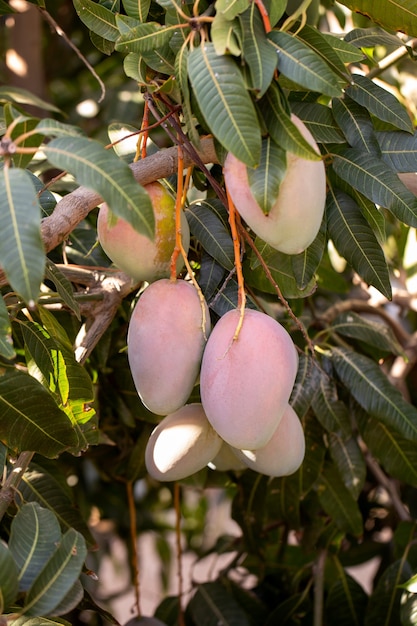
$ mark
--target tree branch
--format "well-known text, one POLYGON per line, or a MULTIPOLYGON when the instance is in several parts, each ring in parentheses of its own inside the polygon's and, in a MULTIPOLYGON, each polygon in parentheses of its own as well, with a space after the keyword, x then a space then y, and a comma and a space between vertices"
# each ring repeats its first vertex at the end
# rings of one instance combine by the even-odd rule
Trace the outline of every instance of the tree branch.
MULTIPOLYGON (((102 199, 98 193, 82 186, 60 199, 52 214, 43 220, 41 227, 41 232, 46 252, 49 252, 65 240, 76 226, 87 216, 89 212, 101 203, 102 199)), ((177 147, 173 147, 161 150, 155 154, 130 165, 135 178, 141 185, 145 185, 156 180, 167 177, 176 173, 178 160, 177 147)), ((218 162, 212 138, 202 139, 198 155, 204 163, 213 163, 218 162)), ((188 167, 194 163, 189 155, 184 154, 184 166, 188 167)))

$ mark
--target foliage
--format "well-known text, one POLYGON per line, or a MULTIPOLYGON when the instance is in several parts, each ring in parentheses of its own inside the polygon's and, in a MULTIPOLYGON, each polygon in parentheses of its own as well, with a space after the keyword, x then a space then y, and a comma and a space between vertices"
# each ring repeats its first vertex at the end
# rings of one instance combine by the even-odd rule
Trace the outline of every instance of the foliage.
MULTIPOLYGON (((367 2, 225 1, 73 0, 69 30, 80 32, 80 53, 96 55, 110 94, 126 89, 139 98, 143 121, 129 114, 114 121, 109 110, 95 128, 62 113, 66 95, 55 106, 20 88, 1 86, 0 141, 0 464, 4 477, 0 500, 0 619, 15 626, 76 623, 81 610, 88 609, 95 625, 116 620, 92 599, 89 562, 95 543, 88 522, 94 511, 111 520, 121 537, 151 528, 159 530, 161 563, 171 561, 162 538, 171 521, 160 498, 161 486, 147 476, 143 453, 153 425, 161 419, 143 407, 132 382, 125 351, 127 322, 142 287, 114 268, 96 242, 96 207, 104 200, 115 214, 152 239, 154 227, 151 203, 143 184, 163 178, 175 196, 182 197, 181 163, 193 170, 184 199, 192 240, 188 262, 211 310, 212 324, 240 302, 234 238, 229 223, 222 168, 227 151, 245 163, 258 197, 274 198, 284 174, 288 152, 309 160, 318 158, 290 118, 293 112, 304 122, 318 144, 327 174, 326 215, 317 238, 306 251, 292 257, 276 251, 245 229, 241 230, 243 277, 249 306, 269 312, 290 332, 299 352, 299 370, 290 401, 303 424, 307 450, 302 467, 293 475, 272 479, 249 470, 217 471, 207 467, 189 479, 167 486, 178 517, 182 515, 184 545, 200 558, 206 555, 198 540, 204 526, 207 489, 218 488, 231 502, 232 517, 241 529, 240 537, 222 536, 207 552, 232 555, 228 566, 214 579, 194 584, 192 599, 165 598, 155 614, 166 625, 331 624, 416 624, 415 610, 417 442, 415 303, 417 200, 409 175, 417 171, 416 104, 404 96, 403 71, 415 72, 416 5, 412 0, 367 2), (366 563, 375 556, 380 562, 370 593, 351 576, 350 566, 366 563), (253 586, 235 582, 240 568, 257 578, 253 586), (202 510, 187 510, 187 493, 197 492, 202 510), (136 132, 133 150, 118 139, 136 132), (134 501, 135 484, 146 494, 134 501), (273 153, 283 172, 270 166, 273 153), (76 488, 66 480, 76 476, 76 488)), ((45 17, 52 15, 54 2, 32 1, 45 17)), ((0 0, 0 16, 12 15, 14 7, 0 0)), ((84 79, 90 86, 95 79, 85 69, 84 79)), ((134 555, 131 581, 138 582, 134 555)), ((199 401, 198 385, 190 400, 199 401)))

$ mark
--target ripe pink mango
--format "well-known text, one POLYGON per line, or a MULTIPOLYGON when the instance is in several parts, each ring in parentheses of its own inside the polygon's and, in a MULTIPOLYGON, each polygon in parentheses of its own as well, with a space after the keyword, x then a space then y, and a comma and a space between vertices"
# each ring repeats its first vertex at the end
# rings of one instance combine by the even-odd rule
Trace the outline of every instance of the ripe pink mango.
POLYGON ((233 447, 241 449, 255 449, 265 446, 275 431, 286 408, 294 384, 298 366, 298 358, 292 339, 285 329, 273 318, 259 311, 247 309, 238 338, 232 341, 239 319, 239 311, 233 310, 226 313, 218 322, 213 329, 206 346, 203 357, 200 376, 200 390, 202 403, 208 418, 213 427, 224 440, 233 447))
POLYGON ((175 411, 184 405, 188 399, 198 376, 203 350, 210 332, 210 315, 206 302, 201 303, 197 290, 191 283, 181 280, 160 279, 147 287, 140 297, 131 316, 127 338, 129 364, 136 389, 144 404, 149 410, 158 415, 166 415, 175 411), (204 331, 203 328, 203 309, 205 314, 204 331))
POLYGON ((145 461, 148 472, 155 479, 161 481, 171 481, 184 479, 205 467, 210 460, 218 453, 222 445, 222 440, 210 425, 205 414, 201 403, 194 403, 183 406, 175 412, 165 417, 152 432, 147 444, 145 452, 145 461))
POLYGON ((288 405, 276 430, 266 445, 262 448, 255 450, 233 450, 237 457, 250 468, 260 473, 276 477, 289 475, 295 472, 301 465, 304 458, 305 450, 305 441, 303 429, 300 420, 292 407, 288 405))
MULTIPOLYGON (((230 152, 226 157, 223 171, 227 188, 238 212, 255 234, 275 249, 286 254, 298 254, 307 248, 318 235, 324 212, 326 196, 326 175, 323 161, 313 161, 304 159, 287 152, 287 170, 280 187, 279 194, 269 213, 265 214, 253 196, 249 185, 246 165, 239 160, 230 152)), ((319 152, 313 137, 301 120, 292 114, 292 120, 309 143, 319 152)))
MULTIPOLYGON (((175 245, 175 201, 162 184, 157 181, 144 186, 151 198, 155 219, 155 236, 153 241, 135 230, 127 221, 110 214, 107 204, 102 204, 99 211, 97 225, 98 238, 102 248, 115 265, 138 282, 143 281, 152 282, 158 279, 170 276, 170 261, 175 245)), ((181 212, 181 224, 182 240, 185 251, 188 252, 190 237, 189 227, 184 213, 181 212)), ((179 255, 176 268, 178 274, 184 265, 183 258, 179 255)))

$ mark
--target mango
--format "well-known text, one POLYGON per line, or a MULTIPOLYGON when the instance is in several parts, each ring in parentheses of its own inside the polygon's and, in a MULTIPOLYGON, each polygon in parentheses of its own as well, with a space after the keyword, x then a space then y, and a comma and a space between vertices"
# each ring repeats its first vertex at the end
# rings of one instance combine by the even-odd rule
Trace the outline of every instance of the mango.
POLYGON ((142 293, 133 311, 129 324, 127 339, 129 365, 137 391, 144 405, 153 413, 164 416, 177 410, 186 403, 197 380, 203 351, 210 332, 210 317, 208 307, 205 301, 201 302, 197 290, 192 283, 181 280, 160 279, 149 285, 142 293))
POLYGON ((301 465, 303 461, 305 452, 305 441, 303 429, 300 420, 292 407, 288 405, 276 430, 271 438, 265 446, 256 450, 235 450, 234 452, 240 460, 253 470, 266 475, 275 477, 286 476, 294 473, 301 465))
POLYGON ((298 366, 298 357, 290 335, 278 322, 268 315, 256 310, 246 309, 241 329, 237 339, 233 339, 239 319, 239 311, 231 310, 221 317, 213 329, 206 346, 201 364, 200 383, 201 400, 208 419, 221 438, 233 447, 241 449, 255 449, 265 446, 275 431, 286 408, 294 384, 298 366))
POLYGON ((237 471, 242 470, 247 468, 246 464, 235 454, 235 450, 225 442, 223 441, 220 449, 216 456, 209 462, 208 466, 212 469, 219 471, 237 471))
MULTIPOLYGON (((255 234, 278 251, 291 255, 301 253, 313 242, 319 232, 324 212, 326 196, 326 175, 323 161, 307 160, 287 152, 287 169, 276 200, 269 213, 265 214, 253 196, 249 185, 246 165, 238 160, 232 153, 228 153, 223 170, 226 185, 238 212, 255 234)), ((292 114, 292 120, 307 141, 319 152, 313 137, 301 120, 292 114)))
POLYGON ((184 406, 177 411, 165 417, 156 427, 149 438, 145 452, 145 461, 148 472, 155 479, 161 481, 172 481, 184 479, 205 467, 210 460, 217 455, 223 443, 208 421, 201 403, 193 403, 184 406))
MULTIPOLYGON (((100 206, 97 224, 97 231, 100 244, 107 255, 115 265, 138 282, 143 281, 152 282, 161 278, 168 278, 170 274, 170 261, 175 245, 175 201, 162 184, 157 181, 144 186, 151 198, 155 219, 155 236, 153 241, 135 230, 127 221, 112 214, 105 203, 100 206)), ((188 253, 190 238, 190 233, 187 220, 183 211, 181 217, 181 227, 182 241, 184 249, 188 253)), ((184 265, 181 253, 177 260, 176 270, 178 275, 184 265)))

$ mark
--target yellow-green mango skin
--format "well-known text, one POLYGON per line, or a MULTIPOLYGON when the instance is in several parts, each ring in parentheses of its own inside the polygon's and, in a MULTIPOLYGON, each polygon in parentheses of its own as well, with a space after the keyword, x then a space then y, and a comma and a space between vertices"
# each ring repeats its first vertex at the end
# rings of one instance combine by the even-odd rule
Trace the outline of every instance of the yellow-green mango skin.
POLYGON ((270 476, 277 477, 290 475, 297 471, 303 462, 305 451, 305 439, 303 429, 300 420, 292 407, 288 405, 276 430, 267 444, 262 448, 255 450, 233 450, 237 457, 251 469, 260 473, 270 476))
POLYGON ((171 481, 184 479, 204 468, 211 459, 216 456, 222 445, 222 441, 218 435, 211 426, 206 417, 201 403, 193 403, 184 406, 172 414, 166 416, 156 427, 150 435, 145 452, 145 461, 148 472, 155 479, 161 481, 171 481))
POLYGON ((240 314, 238 310, 232 310, 223 315, 214 327, 206 345, 201 366, 200 379, 201 400, 208 419, 220 436, 232 447, 240 449, 255 449, 265 446, 275 431, 287 406, 294 383, 298 367, 298 357, 290 335, 278 322, 268 315, 259 311, 246 309, 242 327, 237 339, 233 340, 240 314))
MULTIPOLYGON (((306 160, 287 152, 287 170, 280 187, 278 196, 269 213, 265 214, 255 199, 249 185, 246 165, 237 159, 233 154, 229 153, 226 158, 223 170, 227 188, 238 212, 255 234, 275 249, 286 254, 292 255, 301 253, 314 241, 320 229, 324 213, 326 197, 326 175, 323 161, 306 160)), ((318 150, 312 135, 301 121, 293 115, 292 120, 309 143, 318 150)))
MULTIPOLYGON (((175 201, 161 183, 156 181, 145 186, 146 190, 151 198, 155 220, 155 236, 154 241, 135 230, 128 222, 111 214, 108 207, 105 203, 100 206, 97 224, 97 231, 100 244, 107 255, 117 267, 137 281, 153 282, 161 278, 166 278, 170 276, 170 261, 175 245, 175 201)), ((182 242, 186 253, 188 253, 190 238, 189 226, 183 211, 181 217, 181 226, 182 242)), ((177 261, 176 269, 178 274, 185 265, 181 253, 177 261)))
POLYGON ((153 413, 164 416, 176 411, 186 403, 198 377, 203 350, 210 332, 210 316, 206 302, 201 303, 197 290, 191 283, 184 280, 161 279, 149 285, 141 295, 134 309, 129 324, 127 339, 129 365, 137 391, 145 406, 153 413), (205 316, 203 331, 203 309, 205 316))

